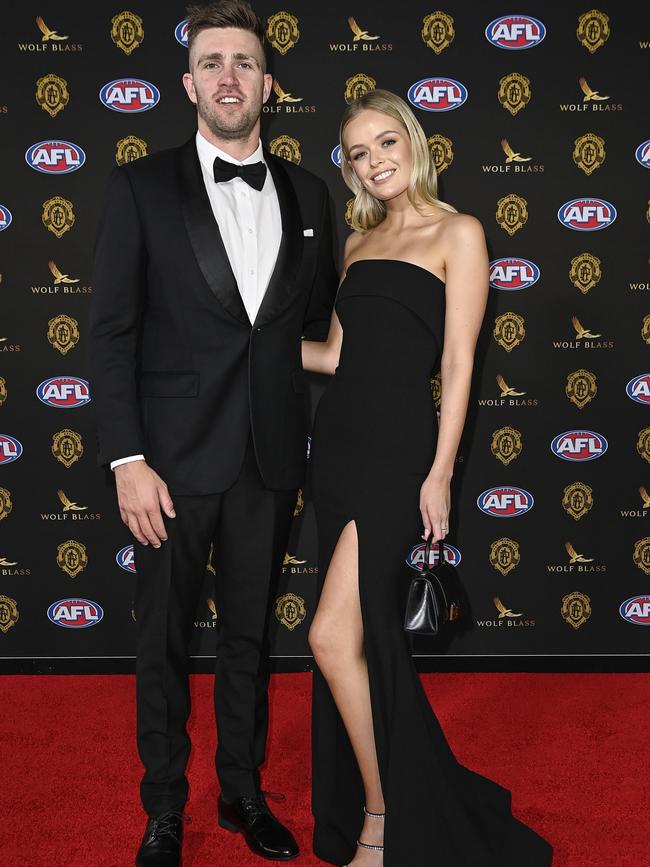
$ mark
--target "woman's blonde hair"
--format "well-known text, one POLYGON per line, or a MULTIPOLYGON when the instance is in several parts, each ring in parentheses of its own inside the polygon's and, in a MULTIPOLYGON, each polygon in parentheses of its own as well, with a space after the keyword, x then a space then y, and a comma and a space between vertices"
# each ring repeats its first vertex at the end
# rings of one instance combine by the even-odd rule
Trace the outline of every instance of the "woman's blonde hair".
POLYGON ((412 159, 411 174, 407 192, 408 199, 415 209, 423 216, 427 215, 427 206, 432 206, 456 213, 454 207, 437 198, 437 173, 424 132, 407 103, 398 95, 384 89, 375 89, 366 93, 349 104, 343 115, 340 127, 341 168, 344 181, 355 195, 350 221, 353 229, 360 232, 366 232, 382 222, 386 215, 385 203, 373 196, 358 179, 348 162, 351 157, 343 142, 343 133, 348 123, 363 110, 371 109, 387 115, 398 121, 407 131, 412 147, 412 159))

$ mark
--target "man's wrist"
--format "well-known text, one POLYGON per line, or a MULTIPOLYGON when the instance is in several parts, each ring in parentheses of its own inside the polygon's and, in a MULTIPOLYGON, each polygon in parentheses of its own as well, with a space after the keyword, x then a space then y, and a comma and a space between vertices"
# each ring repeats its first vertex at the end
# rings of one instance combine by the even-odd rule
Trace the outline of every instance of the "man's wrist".
POLYGON ((144 455, 139 454, 137 455, 133 455, 111 461, 110 466, 111 470, 115 471, 118 466, 126 464, 134 461, 145 460, 144 455))

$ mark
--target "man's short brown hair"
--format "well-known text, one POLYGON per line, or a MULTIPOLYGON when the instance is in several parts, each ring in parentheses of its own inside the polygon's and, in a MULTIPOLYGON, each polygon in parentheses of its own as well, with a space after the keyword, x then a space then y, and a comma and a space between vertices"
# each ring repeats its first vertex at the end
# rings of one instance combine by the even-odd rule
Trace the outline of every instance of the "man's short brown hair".
POLYGON ((188 51, 192 49, 192 45, 199 32, 209 28, 236 28, 252 32, 259 40, 262 50, 263 72, 266 68, 265 43, 264 25, 261 20, 247 0, 214 0, 206 4, 189 6, 186 13, 188 46, 188 51))

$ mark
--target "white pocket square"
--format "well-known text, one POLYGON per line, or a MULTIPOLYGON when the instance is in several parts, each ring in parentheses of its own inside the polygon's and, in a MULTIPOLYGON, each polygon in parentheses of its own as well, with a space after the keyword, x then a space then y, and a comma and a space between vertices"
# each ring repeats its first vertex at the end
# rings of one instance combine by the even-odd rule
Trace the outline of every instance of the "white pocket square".
POLYGON ((303 231, 304 236, 310 237, 314 236, 314 232, 313 228, 308 228, 303 231))

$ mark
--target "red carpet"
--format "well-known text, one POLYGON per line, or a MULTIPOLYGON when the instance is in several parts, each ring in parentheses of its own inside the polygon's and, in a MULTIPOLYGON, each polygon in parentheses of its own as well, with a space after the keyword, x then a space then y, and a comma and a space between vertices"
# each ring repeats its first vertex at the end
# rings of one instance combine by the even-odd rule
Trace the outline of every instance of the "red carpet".
MULTIPOLYGON (((429 697, 460 761, 512 789, 515 813, 553 842, 556 851, 554 867, 642 867, 650 864, 648 807, 650 791, 647 756, 650 698, 647 675, 539 674, 440 674, 423 676, 429 697)), ((2 702, 0 781, 0 864, 35 867, 124 867, 132 864, 145 821, 137 797, 140 768, 134 745, 134 679, 129 676, 7 676, 0 678, 2 702)), ((309 674, 273 677, 270 758, 264 771, 263 787, 286 795, 286 801, 271 806, 293 828, 303 853, 295 864, 322 864, 310 854, 309 674)), ((194 748, 190 766, 191 799, 186 808, 193 821, 186 828, 185 867, 244 867, 266 863, 250 855, 241 838, 217 828, 214 818, 217 789, 213 766, 214 734, 210 676, 193 677, 194 710, 190 725, 194 748)))

